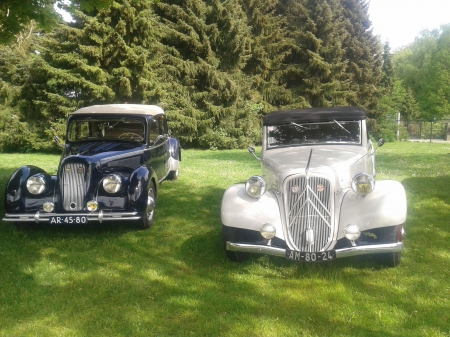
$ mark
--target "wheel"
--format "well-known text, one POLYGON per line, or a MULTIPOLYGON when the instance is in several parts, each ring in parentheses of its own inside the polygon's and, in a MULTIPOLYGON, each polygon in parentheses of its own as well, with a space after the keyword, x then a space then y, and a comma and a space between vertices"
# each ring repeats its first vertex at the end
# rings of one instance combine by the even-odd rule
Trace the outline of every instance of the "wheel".
POLYGON ((168 180, 173 181, 178 179, 179 177, 179 171, 177 170, 173 171, 170 171, 167 177, 166 176, 166 180, 168 180))
POLYGON ((247 236, 245 232, 241 229, 226 226, 222 224, 222 241, 224 250, 227 257, 229 259, 236 262, 241 262, 246 260, 250 257, 250 253, 230 251, 226 249, 226 245, 227 241, 236 242, 246 242, 249 240, 246 240, 247 236))
POLYGON ((147 204, 146 208, 142 213, 140 221, 140 227, 147 229, 149 228, 153 225, 155 217, 156 192, 155 185, 153 181, 152 181, 148 190, 147 204))
MULTIPOLYGON (((378 240, 380 244, 385 243, 395 243, 399 241, 398 236, 399 226, 392 226, 388 227, 380 228, 377 232, 378 240)), ((401 252, 394 252, 392 253, 385 253, 377 255, 377 259, 380 264, 385 265, 391 267, 395 267, 400 263, 401 259, 401 252)))

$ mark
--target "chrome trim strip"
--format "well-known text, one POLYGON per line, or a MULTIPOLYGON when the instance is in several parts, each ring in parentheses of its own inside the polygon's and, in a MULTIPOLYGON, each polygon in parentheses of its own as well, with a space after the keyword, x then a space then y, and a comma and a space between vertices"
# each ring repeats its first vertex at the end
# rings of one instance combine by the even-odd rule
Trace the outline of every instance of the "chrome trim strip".
POLYGON ((7 222, 35 222, 37 223, 48 222, 50 216, 86 216, 89 222, 96 222, 113 221, 134 220, 138 220, 142 217, 136 212, 125 212, 121 213, 117 212, 105 212, 101 211, 98 213, 47 213, 37 212, 34 214, 6 214, 2 221, 7 222))
MULTIPOLYGON (((370 254, 377 254, 386 253, 399 252, 403 250, 403 242, 399 242, 397 243, 387 244, 369 245, 346 248, 336 250, 336 257, 339 258, 347 257, 370 254)), ((252 253, 259 253, 281 257, 285 257, 286 249, 281 248, 244 243, 237 243, 228 241, 226 247, 227 250, 232 251, 252 253)))

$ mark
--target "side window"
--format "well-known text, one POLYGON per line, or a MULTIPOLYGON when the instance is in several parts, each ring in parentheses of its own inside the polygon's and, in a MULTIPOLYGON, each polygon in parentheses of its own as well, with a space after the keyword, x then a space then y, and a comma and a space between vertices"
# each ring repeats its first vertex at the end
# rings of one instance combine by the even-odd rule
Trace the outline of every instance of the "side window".
POLYGON ((159 117, 160 122, 161 130, 160 128, 161 134, 166 135, 168 134, 168 130, 167 121, 166 117, 163 115, 159 117))
POLYGON ((150 144, 154 144, 159 134, 159 126, 157 121, 151 121, 149 127, 149 142, 150 144))

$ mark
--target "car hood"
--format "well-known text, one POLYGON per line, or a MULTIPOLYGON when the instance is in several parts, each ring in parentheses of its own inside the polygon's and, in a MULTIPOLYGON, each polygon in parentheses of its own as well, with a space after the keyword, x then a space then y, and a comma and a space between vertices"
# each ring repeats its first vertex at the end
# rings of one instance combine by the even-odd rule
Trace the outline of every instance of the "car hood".
POLYGON ((98 156, 103 157, 104 154, 110 155, 115 152, 120 152, 120 153, 132 151, 142 148, 143 146, 142 144, 133 142, 121 142, 106 141, 102 142, 90 142, 70 144, 66 145, 66 150, 67 156, 69 155, 98 156))
POLYGON ((61 163, 61 165, 69 163, 84 163, 92 166, 92 168, 98 171, 103 170, 109 170, 109 168, 132 170, 142 164, 143 158, 141 158, 145 147, 143 144, 131 142, 87 142, 89 143, 73 144, 68 144, 65 149, 61 163))
POLYGON ((312 174, 326 174, 331 180, 335 180, 337 184, 341 187, 350 183, 352 177, 357 173, 363 171, 363 161, 361 159, 367 151, 362 146, 351 146, 329 145, 331 146, 311 147, 300 147, 271 150, 265 153, 261 164, 271 171, 277 177, 279 181, 293 174, 304 174, 311 154, 309 166, 309 172, 312 174))

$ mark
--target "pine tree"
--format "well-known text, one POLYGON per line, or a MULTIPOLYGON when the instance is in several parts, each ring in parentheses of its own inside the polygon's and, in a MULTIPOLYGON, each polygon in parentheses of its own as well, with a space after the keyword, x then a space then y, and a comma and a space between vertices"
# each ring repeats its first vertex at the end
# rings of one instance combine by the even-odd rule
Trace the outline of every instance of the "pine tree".
POLYGON ((344 57, 345 51, 342 46, 343 42, 347 35, 340 14, 339 2, 334 0, 321 0, 317 1, 301 0, 292 0, 285 3, 285 10, 288 16, 288 25, 296 44, 295 48, 287 59, 288 67, 284 77, 287 86, 292 92, 293 97, 304 97, 308 105, 312 107, 340 105, 345 103, 349 84, 345 77, 347 62, 344 57))
POLYGON ((368 11, 369 2, 366 0, 341 0, 343 8, 342 13, 345 19, 346 26, 345 29, 348 33, 344 41, 343 46, 346 51, 344 56, 348 61, 347 74, 351 85, 349 89, 351 94, 346 101, 351 105, 360 106, 365 108, 369 112, 369 116, 376 118, 376 109, 379 97, 378 88, 379 84, 382 79, 382 58, 381 45, 378 37, 373 34, 369 18, 368 11))
POLYGON ((246 22, 246 18, 237 1, 222 2, 217 0, 207 1, 190 1, 181 2, 177 1, 167 1, 158 3, 156 12, 160 17, 165 29, 161 41, 167 48, 168 52, 162 69, 165 73, 167 83, 171 85, 171 90, 167 90, 163 102, 168 111, 172 113, 172 125, 184 145, 214 148, 227 148, 242 147, 253 137, 250 126, 243 130, 239 122, 246 116, 238 116, 238 111, 251 111, 245 109, 246 102, 251 99, 249 85, 242 76, 242 68, 249 55, 248 46, 249 27, 246 22))
POLYGON ((50 149, 52 145, 51 140, 54 135, 64 136, 65 121, 68 114, 79 107, 96 104, 118 102, 141 103, 153 99, 157 96, 159 80, 153 78, 152 70, 163 60, 158 52, 154 28, 155 18, 151 10, 152 3, 144 0, 134 0, 132 1, 114 2, 110 8, 86 14, 80 11, 74 11, 75 22, 70 24, 62 24, 50 34, 44 35, 39 41, 39 50, 41 57, 37 58, 30 69, 29 75, 22 88, 20 106, 24 119, 33 121, 38 137, 33 148, 40 150, 50 149))

